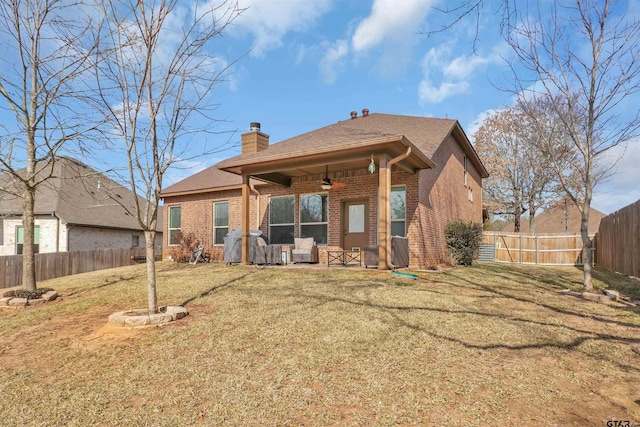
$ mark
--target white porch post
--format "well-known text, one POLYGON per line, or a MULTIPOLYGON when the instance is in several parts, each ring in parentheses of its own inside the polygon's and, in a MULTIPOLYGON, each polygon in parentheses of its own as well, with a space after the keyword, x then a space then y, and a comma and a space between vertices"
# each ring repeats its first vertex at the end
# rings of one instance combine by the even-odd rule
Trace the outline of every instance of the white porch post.
POLYGON ((379 195, 378 200, 378 205, 379 221, 378 225, 379 245, 379 262, 378 269, 383 270, 388 269, 387 262, 387 254, 391 250, 387 251, 389 229, 389 215, 390 211, 389 204, 389 190, 388 192, 390 174, 386 173, 388 169, 386 156, 382 156, 379 160, 379 186, 378 191, 379 195))

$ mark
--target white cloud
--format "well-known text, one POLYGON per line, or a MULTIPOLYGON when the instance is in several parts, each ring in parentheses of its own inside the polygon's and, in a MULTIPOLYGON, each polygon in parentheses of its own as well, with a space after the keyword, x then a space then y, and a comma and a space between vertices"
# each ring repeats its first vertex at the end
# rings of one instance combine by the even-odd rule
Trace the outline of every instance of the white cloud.
POLYGON ((352 46, 355 52, 361 52, 377 46, 387 40, 392 40, 394 43, 412 41, 421 24, 434 2, 430 0, 405 0, 401 1, 393 0, 375 0, 373 4, 371 14, 358 25, 352 38, 352 46))
POLYGON ((614 174, 606 181, 597 186, 594 191, 593 204, 594 208, 606 213, 610 213, 636 201, 640 199, 640 188, 638 185, 638 164, 640 164, 640 137, 634 140, 629 142, 626 147, 618 146, 610 149, 603 161, 614 161, 619 158, 614 170, 614 174))
POLYGON ((451 59, 454 47, 454 41, 431 49, 425 54, 422 63, 424 77, 418 88, 418 95, 421 103, 439 103, 451 96, 466 92, 471 85, 469 81, 477 71, 489 65, 500 61, 500 51, 504 46, 497 46, 487 55, 459 56, 451 59))
POLYGON ((332 0, 297 1, 275 0, 242 0, 238 3, 240 8, 247 8, 235 22, 235 24, 255 37, 251 52, 251 56, 262 57, 266 51, 282 46, 282 39, 288 33, 294 31, 304 31, 313 25, 315 21, 328 12, 332 7, 332 0))
POLYGON ((338 40, 337 42, 329 47, 326 52, 320 63, 320 69, 324 83, 332 84, 336 81, 339 70, 343 67, 345 58, 349 51, 348 41, 344 40, 338 40))

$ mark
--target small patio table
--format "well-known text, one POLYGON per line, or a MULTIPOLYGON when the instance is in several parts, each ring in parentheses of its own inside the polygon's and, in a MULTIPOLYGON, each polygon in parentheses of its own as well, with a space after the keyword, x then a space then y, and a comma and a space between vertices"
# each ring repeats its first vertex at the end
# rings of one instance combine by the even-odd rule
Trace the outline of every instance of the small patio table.
POLYGON ((332 265, 341 265, 345 267, 352 263, 357 262, 361 267, 361 253, 360 248, 353 248, 350 250, 327 250, 327 263, 328 267, 332 265))

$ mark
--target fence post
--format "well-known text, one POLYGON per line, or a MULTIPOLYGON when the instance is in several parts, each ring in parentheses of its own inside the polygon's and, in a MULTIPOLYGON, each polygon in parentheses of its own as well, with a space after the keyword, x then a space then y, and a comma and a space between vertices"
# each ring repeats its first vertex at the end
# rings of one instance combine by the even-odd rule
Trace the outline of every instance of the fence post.
POLYGON ((522 234, 520 234, 519 239, 519 263, 521 264, 523 263, 522 248, 522 234))
POLYGON ((535 257, 536 261, 535 262, 537 266, 539 263, 539 253, 538 240, 538 236, 536 233, 535 240, 535 257))

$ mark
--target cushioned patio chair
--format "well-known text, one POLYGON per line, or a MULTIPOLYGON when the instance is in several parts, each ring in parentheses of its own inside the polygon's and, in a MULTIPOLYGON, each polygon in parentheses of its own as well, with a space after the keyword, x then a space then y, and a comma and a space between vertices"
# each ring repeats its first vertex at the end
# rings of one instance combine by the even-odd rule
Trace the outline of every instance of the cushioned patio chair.
POLYGON ((310 238, 294 238, 294 247, 291 251, 291 262, 294 263, 304 262, 311 263, 318 263, 319 259, 318 254, 318 249, 313 238, 309 237, 310 238))

